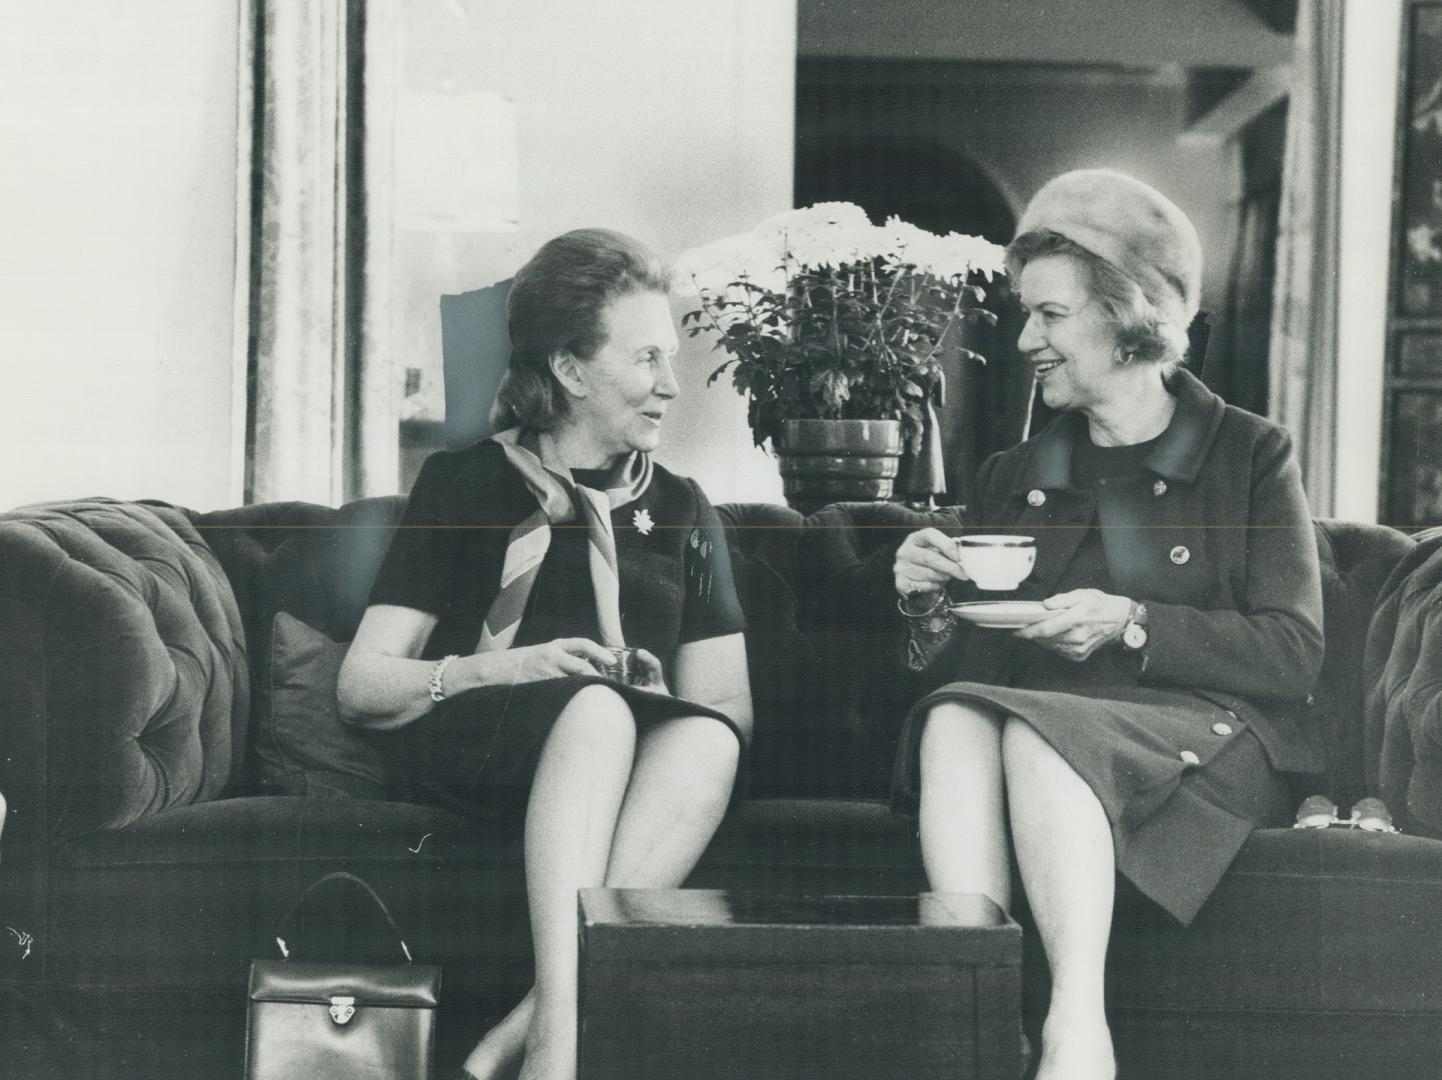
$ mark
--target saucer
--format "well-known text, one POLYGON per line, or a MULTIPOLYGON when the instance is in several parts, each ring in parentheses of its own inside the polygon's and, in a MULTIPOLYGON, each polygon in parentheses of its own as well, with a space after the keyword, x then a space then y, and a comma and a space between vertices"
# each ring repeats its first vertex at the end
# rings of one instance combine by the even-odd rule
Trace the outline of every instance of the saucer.
POLYGON ((1015 629, 1023 627, 1039 620, 1049 613, 1040 601, 980 601, 949 605, 948 610, 957 617, 981 627, 1003 629, 1015 629))

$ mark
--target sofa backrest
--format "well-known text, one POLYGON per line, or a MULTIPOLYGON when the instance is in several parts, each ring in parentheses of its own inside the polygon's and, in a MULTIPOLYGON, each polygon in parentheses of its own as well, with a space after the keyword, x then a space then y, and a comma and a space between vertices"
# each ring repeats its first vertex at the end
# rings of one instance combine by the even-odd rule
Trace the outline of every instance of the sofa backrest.
MULTIPOLYGON (((740 598, 748 620, 747 647, 756 717, 750 781, 756 794, 884 796, 904 709, 919 691, 916 680, 899 664, 905 629, 896 613, 891 581, 891 553, 909 531, 928 525, 955 525, 958 508, 921 512, 890 503, 837 503, 805 518, 790 508, 768 504, 723 504, 717 508, 727 532, 740 598)), ((195 523, 231 579, 250 646, 252 680, 259 689, 267 681, 270 625, 275 613, 283 609, 340 641, 349 640, 365 608, 368 591, 405 502, 397 496, 364 500, 336 509, 301 503, 265 504, 195 516, 195 523)), ((1313 706, 1312 729, 1327 763, 1326 787, 1340 801, 1365 795, 1362 750, 1362 654, 1368 623, 1381 581, 1414 542, 1390 527, 1339 521, 1316 522, 1324 590, 1327 651, 1313 706)))
MULTIPOLYGON (((405 501, 399 496, 358 501, 339 508, 280 502, 198 515, 163 505, 94 500, 27 508, 0 517, 0 545, 5 573, 0 583, 1 697, 11 745, 30 729, 46 732, 52 837, 121 825, 168 805, 211 798, 242 775, 252 687, 267 684, 271 622, 278 611, 288 612, 342 642, 352 636, 405 501)), ((787 508, 761 504, 720 505, 748 625, 747 643, 756 713, 751 782, 755 794, 884 796, 901 717, 917 686, 897 661, 905 638, 890 586, 890 554, 907 532, 922 525, 955 523, 955 509, 923 514, 890 504, 836 504, 806 518, 787 508)), ((1384 527, 1322 520, 1316 524, 1326 593, 1327 657, 1316 694, 1314 725, 1328 760, 1328 790, 1340 800, 1364 794, 1361 724, 1363 642, 1378 589, 1387 573, 1413 545, 1405 535, 1384 527)), ((0 760, 0 791, 35 778, 9 779, 0 760)))
MULTIPOLYGON (((800 584, 808 623, 830 625, 832 647, 848 656, 841 669, 850 683, 844 692, 851 701, 860 702, 873 729, 887 730, 887 717, 916 697, 921 688, 895 667, 895 646, 883 665, 875 660, 895 638, 897 623, 889 557, 906 533, 927 526, 947 527, 957 524, 961 511, 954 507, 923 512, 888 503, 839 503, 825 508, 809 518, 799 561, 813 576, 800 584)), ((1363 742, 1364 648, 1378 593, 1392 568, 1415 546, 1413 538, 1386 526, 1319 518, 1315 523, 1324 597, 1325 658, 1309 707, 1309 726, 1326 771, 1316 782, 1340 803, 1347 804, 1376 791, 1367 791, 1363 742)))
POLYGON ((224 788, 242 748, 249 717, 245 637, 231 587, 211 550, 183 511, 162 503, 133 503, 99 498, 23 507, 0 516, 0 718, 4 736, 0 789, 27 794, 14 802, 29 816, 42 806, 52 840, 126 825, 166 807, 214 798, 224 788))
MULTIPOLYGON (((283 610, 340 641, 349 641, 364 611, 370 588, 405 504, 402 496, 361 500, 336 509, 305 503, 270 503, 198 515, 193 520, 230 578, 250 645, 250 674, 256 703, 264 702, 270 677, 270 637, 274 614, 283 610)), ((717 508, 727 532, 739 594, 748 622, 747 645, 757 717, 751 786, 758 792, 791 791, 797 787, 786 762, 806 760, 782 747, 796 733, 824 727, 823 706, 811 692, 821 678, 818 652, 799 626, 795 592, 796 544, 803 518, 787 507, 765 504, 736 504, 717 508)))

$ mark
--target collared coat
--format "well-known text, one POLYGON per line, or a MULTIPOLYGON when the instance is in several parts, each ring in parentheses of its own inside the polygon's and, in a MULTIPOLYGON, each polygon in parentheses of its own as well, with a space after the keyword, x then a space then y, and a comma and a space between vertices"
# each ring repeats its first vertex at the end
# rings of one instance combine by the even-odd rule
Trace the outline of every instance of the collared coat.
MULTIPOLYGON (((1168 383, 1177 403, 1173 418, 1144 461, 1141 474, 1084 488, 1071 484, 1071 449, 1087 424, 1080 414, 1064 414, 1034 438, 983 463, 962 532, 985 530, 1036 537, 1036 569, 1016 596, 1037 599, 1055 594, 1081 541, 1094 526, 1100 529, 1111 591, 1147 605, 1149 641, 1115 694, 1131 710, 1127 724, 1154 744, 1146 812, 1155 811, 1186 774, 1204 769, 1235 740, 1253 733, 1276 772, 1310 772, 1319 764, 1298 719, 1323 661, 1322 592, 1313 528, 1288 434, 1275 424, 1226 404, 1183 370, 1168 383)), ((1008 633, 975 629, 935 658, 966 683, 946 683, 916 705, 903 734, 895 785, 898 805, 913 804, 917 793, 916 748, 926 710, 947 697, 977 697, 977 686, 1007 686, 1009 660, 1020 643, 1008 633)), ((1113 822, 1114 829, 1138 825, 1133 819, 1113 822)), ((1196 885, 1203 900, 1215 882, 1196 885)), ((1088 687, 1088 696, 1106 698, 1106 691, 1088 687)), ((1201 903, 1195 888, 1186 905, 1201 903)))

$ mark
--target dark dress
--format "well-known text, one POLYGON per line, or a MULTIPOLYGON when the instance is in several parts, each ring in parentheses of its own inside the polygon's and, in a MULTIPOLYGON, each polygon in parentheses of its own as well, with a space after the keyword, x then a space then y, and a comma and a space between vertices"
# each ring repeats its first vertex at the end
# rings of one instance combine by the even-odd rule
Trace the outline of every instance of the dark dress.
MULTIPOLYGON (((497 593, 511 529, 536 509, 537 501, 496 444, 483 441, 462 451, 436 453, 425 462, 371 593, 370 603, 409 607, 438 616, 422 658, 474 653, 486 612, 497 593)), ((406 755, 412 784, 488 817, 524 804, 539 753, 555 719, 579 689, 595 683, 612 687, 628 701, 639 726, 678 716, 711 716, 736 731, 733 720, 714 709, 673 697, 616 684, 598 675, 474 689, 454 696, 399 733, 398 748, 406 755)), ((612 512, 620 585, 620 607, 625 643, 652 651, 669 671, 679 645, 743 631, 744 619, 735 593, 724 530, 698 485, 657 465, 646 493, 612 512)), ((601 638, 590 576, 586 527, 577 521, 552 528, 552 541, 535 581, 514 646, 519 647, 566 637, 601 638)), ((576 482, 599 484, 599 474, 575 471, 576 482)))
POLYGON ((936 657, 973 681, 947 682, 920 700, 907 718, 893 794, 900 810, 913 811, 919 794, 918 745, 926 711, 942 701, 981 704, 1029 722, 1089 784, 1109 817, 1119 872, 1181 922, 1190 923, 1253 828, 1285 822, 1287 810, 1284 772, 1306 759, 1287 714, 1303 699, 1320 659, 1320 588, 1305 507, 1289 453, 1239 454, 1238 445, 1248 433, 1276 440, 1271 424, 1223 407, 1197 384, 1184 383, 1174 423, 1158 439, 1138 447, 1094 448, 1079 417, 1065 417, 1035 441, 990 462, 979 482, 985 524, 1038 535, 1038 566, 1018 595, 1034 599, 1087 586, 1148 603, 1152 641, 1141 657, 1116 645, 1105 645, 1080 664, 999 630, 971 630, 958 655, 936 657), (1232 663, 1232 685, 1209 670, 1219 657, 1202 655, 1249 648, 1235 619, 1264 621, 1250 662, 1259 668, 1256 689, 1244 684, 1246 661, 1232 663), (1254 574, 1288 547, 1299 563, 1292 580, 1256 585, 1254 574), (1160 546, 1172 571, 1137 577, 1135 565, 1151 543, 1160 546), (1200 455, 1185 473, 1167 464, 1182 440, 1200 455), (1226 519, 1254 515, 1280 518, 1254 531, 1226 519), (1230 511, 1204 493, 1238 488, 1230 511), (1218 440, 1224 419, 1240 426, 1236 440, 1218 440), (1298 670, 1287 670, 1288 646, 1300 640, 1298 670), (1163 518, 1168 514, 1186 523, 1187 543, 1163 518), (1240 594, 1228 604, 1217 582, 1234 583, 1240 594), (1179 659, 1190 648, 1198 653, 1189 670, 1179 659), (1277 665, 1268 688, 1263 673, 1270 662, 1277 665), (1152 512, 1171 498, 1171 510, 1152 512))

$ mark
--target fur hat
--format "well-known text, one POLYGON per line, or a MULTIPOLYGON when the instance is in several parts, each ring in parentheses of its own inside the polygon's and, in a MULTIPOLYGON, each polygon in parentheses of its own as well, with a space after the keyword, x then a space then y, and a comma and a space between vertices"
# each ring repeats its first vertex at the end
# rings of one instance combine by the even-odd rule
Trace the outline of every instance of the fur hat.
POLYGON ((1018 223, 1017 235, 1043 230, 1058 233, 1113 265, 1139 286, 1149 301, 1178 326, 1187 327, 1199 310, 1202 267, 1201 245, 1195 227, 1181 210, 1157 190, 1129 176, 1109 170, 1077 170, 1060 175, 1047 183, 1031 200, 1018 223))

